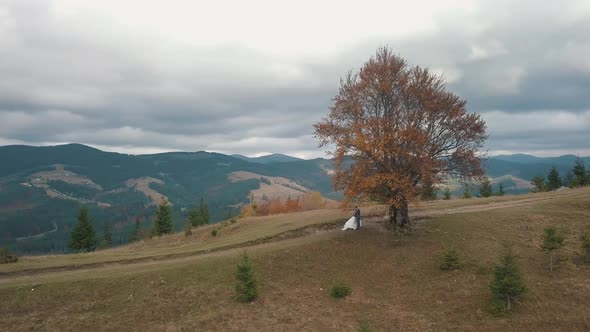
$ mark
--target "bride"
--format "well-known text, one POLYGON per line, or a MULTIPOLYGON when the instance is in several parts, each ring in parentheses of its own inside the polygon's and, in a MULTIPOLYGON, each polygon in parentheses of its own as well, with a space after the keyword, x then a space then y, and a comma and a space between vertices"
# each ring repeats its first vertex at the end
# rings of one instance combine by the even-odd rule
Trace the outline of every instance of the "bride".
MULTIPOLYGON (((357 228, 355 217, 354 214, 350 219, 346 221, 342 230, 353 229, 351 230, 356 230, 357 228)), ((359 225, 362 226, 362 221, 359 217, 359 225)))

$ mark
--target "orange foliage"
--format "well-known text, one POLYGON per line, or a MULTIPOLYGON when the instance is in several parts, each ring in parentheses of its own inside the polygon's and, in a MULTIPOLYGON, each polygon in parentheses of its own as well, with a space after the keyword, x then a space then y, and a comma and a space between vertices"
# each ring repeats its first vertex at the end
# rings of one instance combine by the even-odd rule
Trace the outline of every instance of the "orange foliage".
POLYGON ((409 66, 404 59, 396 55, 388 48, 380 48, 374 57, 365 63, 357 74, 350 73, 342 80, 339 92, 334 99, 328 117, 315 124, 315 136, 320 140, 320 146, 335 145, 334 160, 335 174, 333 179, 335 189, 344 191, 346 204, 355 199, 379 199, 390 205, 390 222, 403 224, 409 223, 408 203, 416 199, 424 183, 435 185, 441 182, 445 174, 468 178, 482 175, 483 171, 477 151, 482 148, 486 138, 484 121, 479 114, 469 114, 466 109, 466 101, 447 90, 443 78, 433 74, 426 68, 409 66))
POLYGON ((244 217, 253 216, 261 216, 277 214, 311 210, 325 208, 326 204, 325 200, 319 192, 309 192, 299 198, 293 199, 289 198, 284 201, 278 198, 272 199, 256 204, 256 203, 245 205, 241 210, 240 215, 244 217))

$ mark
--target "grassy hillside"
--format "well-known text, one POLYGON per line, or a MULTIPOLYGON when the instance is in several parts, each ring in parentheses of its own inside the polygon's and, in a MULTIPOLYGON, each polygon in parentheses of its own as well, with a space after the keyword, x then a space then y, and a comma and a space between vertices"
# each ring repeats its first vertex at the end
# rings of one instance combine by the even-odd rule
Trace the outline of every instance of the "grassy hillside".
POLYGON ((14 331, 34 329, 49 330, 158 330, 256 331, 265 330, 288 331, 357 331, 361 325, 377 331, 388 330, 436 331, 441 330, 590 330, 590 267, 580 262, 579 233, 590 228, 590 188, 559 193, 483 199, 439 201, 415 207, 415 231, 402 237, 384 229, 380 218, 367 218, 366 227, 360 231, 329 231, 332 227, 311 225, 340 223, 347 213, 327 211, 253 219, 227 225, 215 239, 204 228, 188 240, 176 235, 119 249, 84 255, 26 258, 17 264, 0 266, 0 295, 3 304, 0 308, 0 323, 3 329, 14 331), (486 311, 493 268, 505 240, 514 244, 529 292, 513 313, 503 318, 495 318, 486 311), (199 248, 220 249, 238 243, 244 244, 255 265, 260 296, 252 305, 235 302, 233 290, 235 266, 244 247, 198 254, 199 248), (556 271, 549 272, 547 255, 539 249, 543 227, 556 225, 566 236, 566 247, 558 254, 561 258, 556 271), (158 253, 192 253, 174 258, 81 268, 75 266, 80 262, 102 256, 137 257, 148 255, 157 257, 158 253), (439 256, 449 245, 460 249, 465 265, 459 272, 444 272, 439 269, 439 256), (339 281, 352 285, 352 295, 340 301, 329 296, 329 289, 339 281), (50 266, 60 260, 68 269, 50 272, 39 270, 21 277, 10 273, 50 266), (308 227, 306 231, 288 236, 283 232, 308 227), (255 240, 265 238, 275 240, 257 245, 255 240), (287 239, 279 240, 278 234, 283 234, 287 239))

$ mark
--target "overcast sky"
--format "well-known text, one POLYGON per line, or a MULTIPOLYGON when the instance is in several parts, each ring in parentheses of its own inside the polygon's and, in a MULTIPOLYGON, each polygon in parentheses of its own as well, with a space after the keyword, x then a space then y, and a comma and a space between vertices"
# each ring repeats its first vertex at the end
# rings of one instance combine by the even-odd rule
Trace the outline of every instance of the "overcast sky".
POLYGON ((15 144, 41 145, 77 142, 116 152, 137 153, 204 150, 253 156, 276 152, 307 158, 326 156, 313 137, 312 124, 327 115, 330 102, 337 92, 339 80, 349 69, 357 69, 381 46, 388 45, 412 64, 427 66, 444 75, 450 89, 468 101, 469 111, 482 113, 489 127, 488 154, 529 153, 541 156, 572 154, 590 155, 590 1, 495 1, 390 1, 273 1, 171 1, 0 0, 0 145, 15 144))

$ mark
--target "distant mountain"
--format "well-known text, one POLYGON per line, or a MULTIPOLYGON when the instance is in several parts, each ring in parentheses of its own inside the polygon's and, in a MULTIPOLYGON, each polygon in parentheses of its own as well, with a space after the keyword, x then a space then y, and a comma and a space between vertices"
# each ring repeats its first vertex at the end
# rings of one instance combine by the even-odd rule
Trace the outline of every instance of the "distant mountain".
POLYGON ((333 192, 330 173, 331 162, 323 159, 305 160, 279 155, 255 158, 265 163, 248 161, 224 154, 204 152, 176 152, 145 155, 134 155, 106 152, 79 144, 69 144, 57 146, 34 147, 28 146, 0 146, 0 208, 0 246, 8 245, 17 251, 35 252, 64 251, 80 205, 88 206, 100 237, 104 221, 109 221, 112 225, 115 243, 126 243, 136 218, 140 219, 144 228, 149 227, 157 203, 164 198, 172 203, 177 229, 181 229, 188 210, 198 203, 202 196, 208 204, 212 222, 224 220, 229 213, 234 215, 239 212, 240 205, 249 201, 250 193, 269 199, 275 197, 297 197, 308 191, 319 191, 327 198, 338 198, 340 194, 333 192))
MULTIPOLYGON (((252 194, 255 200, 301 196, 309 191, 320 191, 326 198, 339 199, 342 194, 332 191, 332 160, 322 159, 305 160, 279 154, 255 158, 206 152, 175 152, 145 155, 135 155, 107 152, 79 144, 38 147, 17 145, 0 147, 0 246, 9 246, 18 252, 67 252, 66 246, 80 206, 85 204, 89 209, 100 238, 104 222, 110 222, 115 244, 127 242, 136 219, 140 220, 142 227, 150 227, 157 202, 166 198, 172 205, 177 229, 181 229, 189 209, 197 204, 202 196, 208 204, 212 221, 216 222, 238 213, 241 205, 248 202, 252 194)), ((502 183, 508 193, 518 194, 528 192, 531 178, 538 175, 545 176, 554 164, 563 177, 573 166, 576 157, 539 158, 525 155, 491 157, 484 162, 494 185, 502 183)), ((451 186, 455 193, 462 193, 462 184, 455 181, 451 186)), ((585 158, 586 163, 590 166, 590 158, 585 158)))
MULTIPOLYGON (((564 165, 569 166, 575 163, 575 162, 578 157, 574 155, 565 155, 557 157, 538 157, 530 155, 524 154, 515 154, 513 155, 501 155, 490 157, 490 159, 499 160, 518 163, 525 164, 548 164, 557 166, 558 165, 564 165)), ((581 158, 586 164, 590 163, 590 157, 583 157, 581 158)))
POLYGON ((281 162, 287 162, 300 161, 304 159, 302 159, 282 154, 275 153, 273 154, 267 155, 259 157, 247 157, 242 155, 236 154, 230 155, 233 157, 250 162, 265 164, 281 162))

